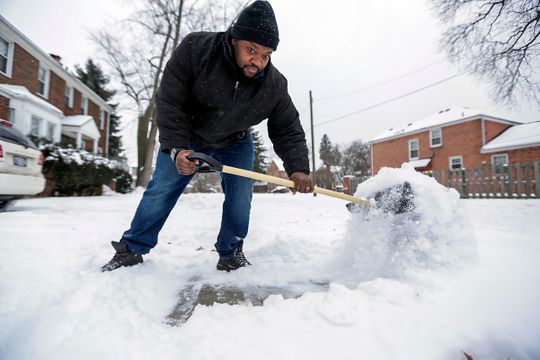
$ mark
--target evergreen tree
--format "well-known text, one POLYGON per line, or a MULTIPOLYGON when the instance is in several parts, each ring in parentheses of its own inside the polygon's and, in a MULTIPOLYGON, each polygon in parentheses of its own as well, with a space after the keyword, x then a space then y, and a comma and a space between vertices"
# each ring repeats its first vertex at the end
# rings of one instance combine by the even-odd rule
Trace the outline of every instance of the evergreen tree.
POLYGON ((85 64, 84 69, 82 69, 79 65, 75 65, 76 74, 79 79, 105 101, 109 101, 114 95, 117 91, 105 89, 108 84, 110 80, 102 71, 100 66, 94 63, 92 59, 88 59, 85 64))
POLYGON ((266 172, 268 164, 266 162, 266 157, 264 154, 267 150, 264 146, 262 137, 255 129, 251 131, 254 147, 254 160, 253 171, 262 173, 266 172))
MULTIPOLYGON (((85 64, 84 69, 77 65, 75 67, 77 77, 87 86, 105 101, 110 101, 116 92, 117 91, 106 89, 110 79, 104 74, 99 65, 94 63, 92 59, 88 59, 85 64)), ((116 108, 119 104, 110 104, 113 108, 113 112, 109 116, 109 147, 108 151, 109 157, 118 157, 123 150, 120 133, 120 118, 116 113, 116 108)))
POLYGON ((109 157, 119 157, 121 152, 123 151, 122 144, 121 136, 119 132, 120 132, 120 116, 118 116, 116 112, 116 108, 119 104, 110 104, 113 108, 113 112, 109 116, 109 157))
POLYGON ((324 134, 321 140, 319 152, 320 159, 322 160, 324 165, 328 166, 337 165, 340 163, 341 155, 338 145, 333 145, 330 139, 327 134, 324 134))
POLYGON ((341 162, 342 158, 342 154, 340 148, 341 147, 337 144, 336 143, 333 147, 332 151, 333 159, 332 157, 333 162, 332 165, 339 165, 341 162))

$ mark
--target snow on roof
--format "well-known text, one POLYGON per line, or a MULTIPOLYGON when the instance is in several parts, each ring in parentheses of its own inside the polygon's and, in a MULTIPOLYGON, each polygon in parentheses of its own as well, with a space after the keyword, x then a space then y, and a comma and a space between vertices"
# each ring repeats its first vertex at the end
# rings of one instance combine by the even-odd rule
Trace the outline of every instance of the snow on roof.
POLYGON ((427 159, 424 159, 414 160, 406 163, 414 168, 421 168, 425 167, 431 162, 431 158, 425 158, 427 159))
POLYGON ((31 93, 26 87, 22 86, 14 85, 0 84, 0 90, 6 93, 10 96, 23 100, 32 102, 37 105, 47 109, 61 115, 63 115, 62 111, 53 105, 41 98, 31 93))
POLYGON ((62 119, 62 133, 68 135, 75 136, 73 135, 80 132, 80 133, 91 138, 95 140, 99 139, 101 136, 100 132, 95 122, 91 116, 87 115, 75 115, 73 116, 68 116, 62 119))
POLYGON ((68 126, 81 126, 85 124, 89 121, 92 121, 93 119, 91 116, 87 115, 76 115, 72 116, 67 116, 62 120, 62 124, 68 126))
POLYGON ((278 170, 282 171, 286 171, 285 170, 282 160, 278 158, 273 158, 272 160, 276 165, 278 169, 278 170))
POLYGON ((421 120, 391 128, 379 134, 370 140, 371 143, 386 139, 400 136, 422 130, 441 126, 467 119, 482 117, 486 118, 487 117, 503 121, 514 124, 519 124, 516 122, 483 114, 480 111, 466 107, 462 107, 457 106, 440 111, 421 120))
POLYGON ((527 147, 540 146, 540 121, 533 122, 510 127, 501 134, 486 144, 481 149, 481 153, 485 153, 527 147))

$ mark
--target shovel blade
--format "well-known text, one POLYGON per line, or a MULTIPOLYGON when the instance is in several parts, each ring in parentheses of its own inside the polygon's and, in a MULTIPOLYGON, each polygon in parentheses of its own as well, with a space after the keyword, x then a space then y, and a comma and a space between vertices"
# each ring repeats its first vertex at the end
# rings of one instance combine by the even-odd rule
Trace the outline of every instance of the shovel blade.
MULTIPOLYGON (((414 210, 415 206, 414 201, 414 193, 411 186, 407 181, 402 184, 396 185, 382 190, 374 194, 373 198, 375 201, 375 207, 382 210, 383 212, 397 215, 414 210)), ((347 203, 347 209, 352 213, 365 213, 369 212, 369 207, 353 203, 347 203)))

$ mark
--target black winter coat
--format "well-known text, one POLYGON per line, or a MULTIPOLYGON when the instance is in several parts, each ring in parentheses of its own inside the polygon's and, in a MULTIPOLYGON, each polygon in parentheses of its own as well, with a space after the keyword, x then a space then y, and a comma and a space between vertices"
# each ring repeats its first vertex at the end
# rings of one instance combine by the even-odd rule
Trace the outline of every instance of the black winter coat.
POLYGON ((301 126, 298 113, 292 102, 287 89, 287 79, 269 62, 263 75, 254 80, 245 77, 235 63, 229 39, 229 33, 198 32, 189 34, 180 44, 166 66, 156 100, 157 122, 162 150, 167 152, 173 147, 190 148, 190 144, 198 144, 214 148, 224 147, 232 143, 239 132, 244 131, 268 118, 268 132, 276 153, 284 162, 285 169, 288 174, 299 171, 309 174, 308 152, 304 132, 301 126))

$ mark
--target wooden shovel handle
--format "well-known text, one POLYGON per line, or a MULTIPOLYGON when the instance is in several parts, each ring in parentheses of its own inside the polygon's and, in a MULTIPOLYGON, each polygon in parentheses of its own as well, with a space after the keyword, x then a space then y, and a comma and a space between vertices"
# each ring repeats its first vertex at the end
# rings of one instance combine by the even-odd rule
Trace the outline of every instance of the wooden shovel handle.
MULTIPOLYGON (((225 165, 223 165, 222 172, 225 173, 236 175, 256 180, 266 181, 266 182, 287 187, 290 188, 294 188, 294 182, 291 180, 273 176, 259 173, 238 168, 225 165)), ((348 201, 359 204, 365 206, 369 206, 370 204, 369 200, 358 198, 353 196, 322 188, 315 186, 314 188, 314 192, 317 193, 348 201)))

